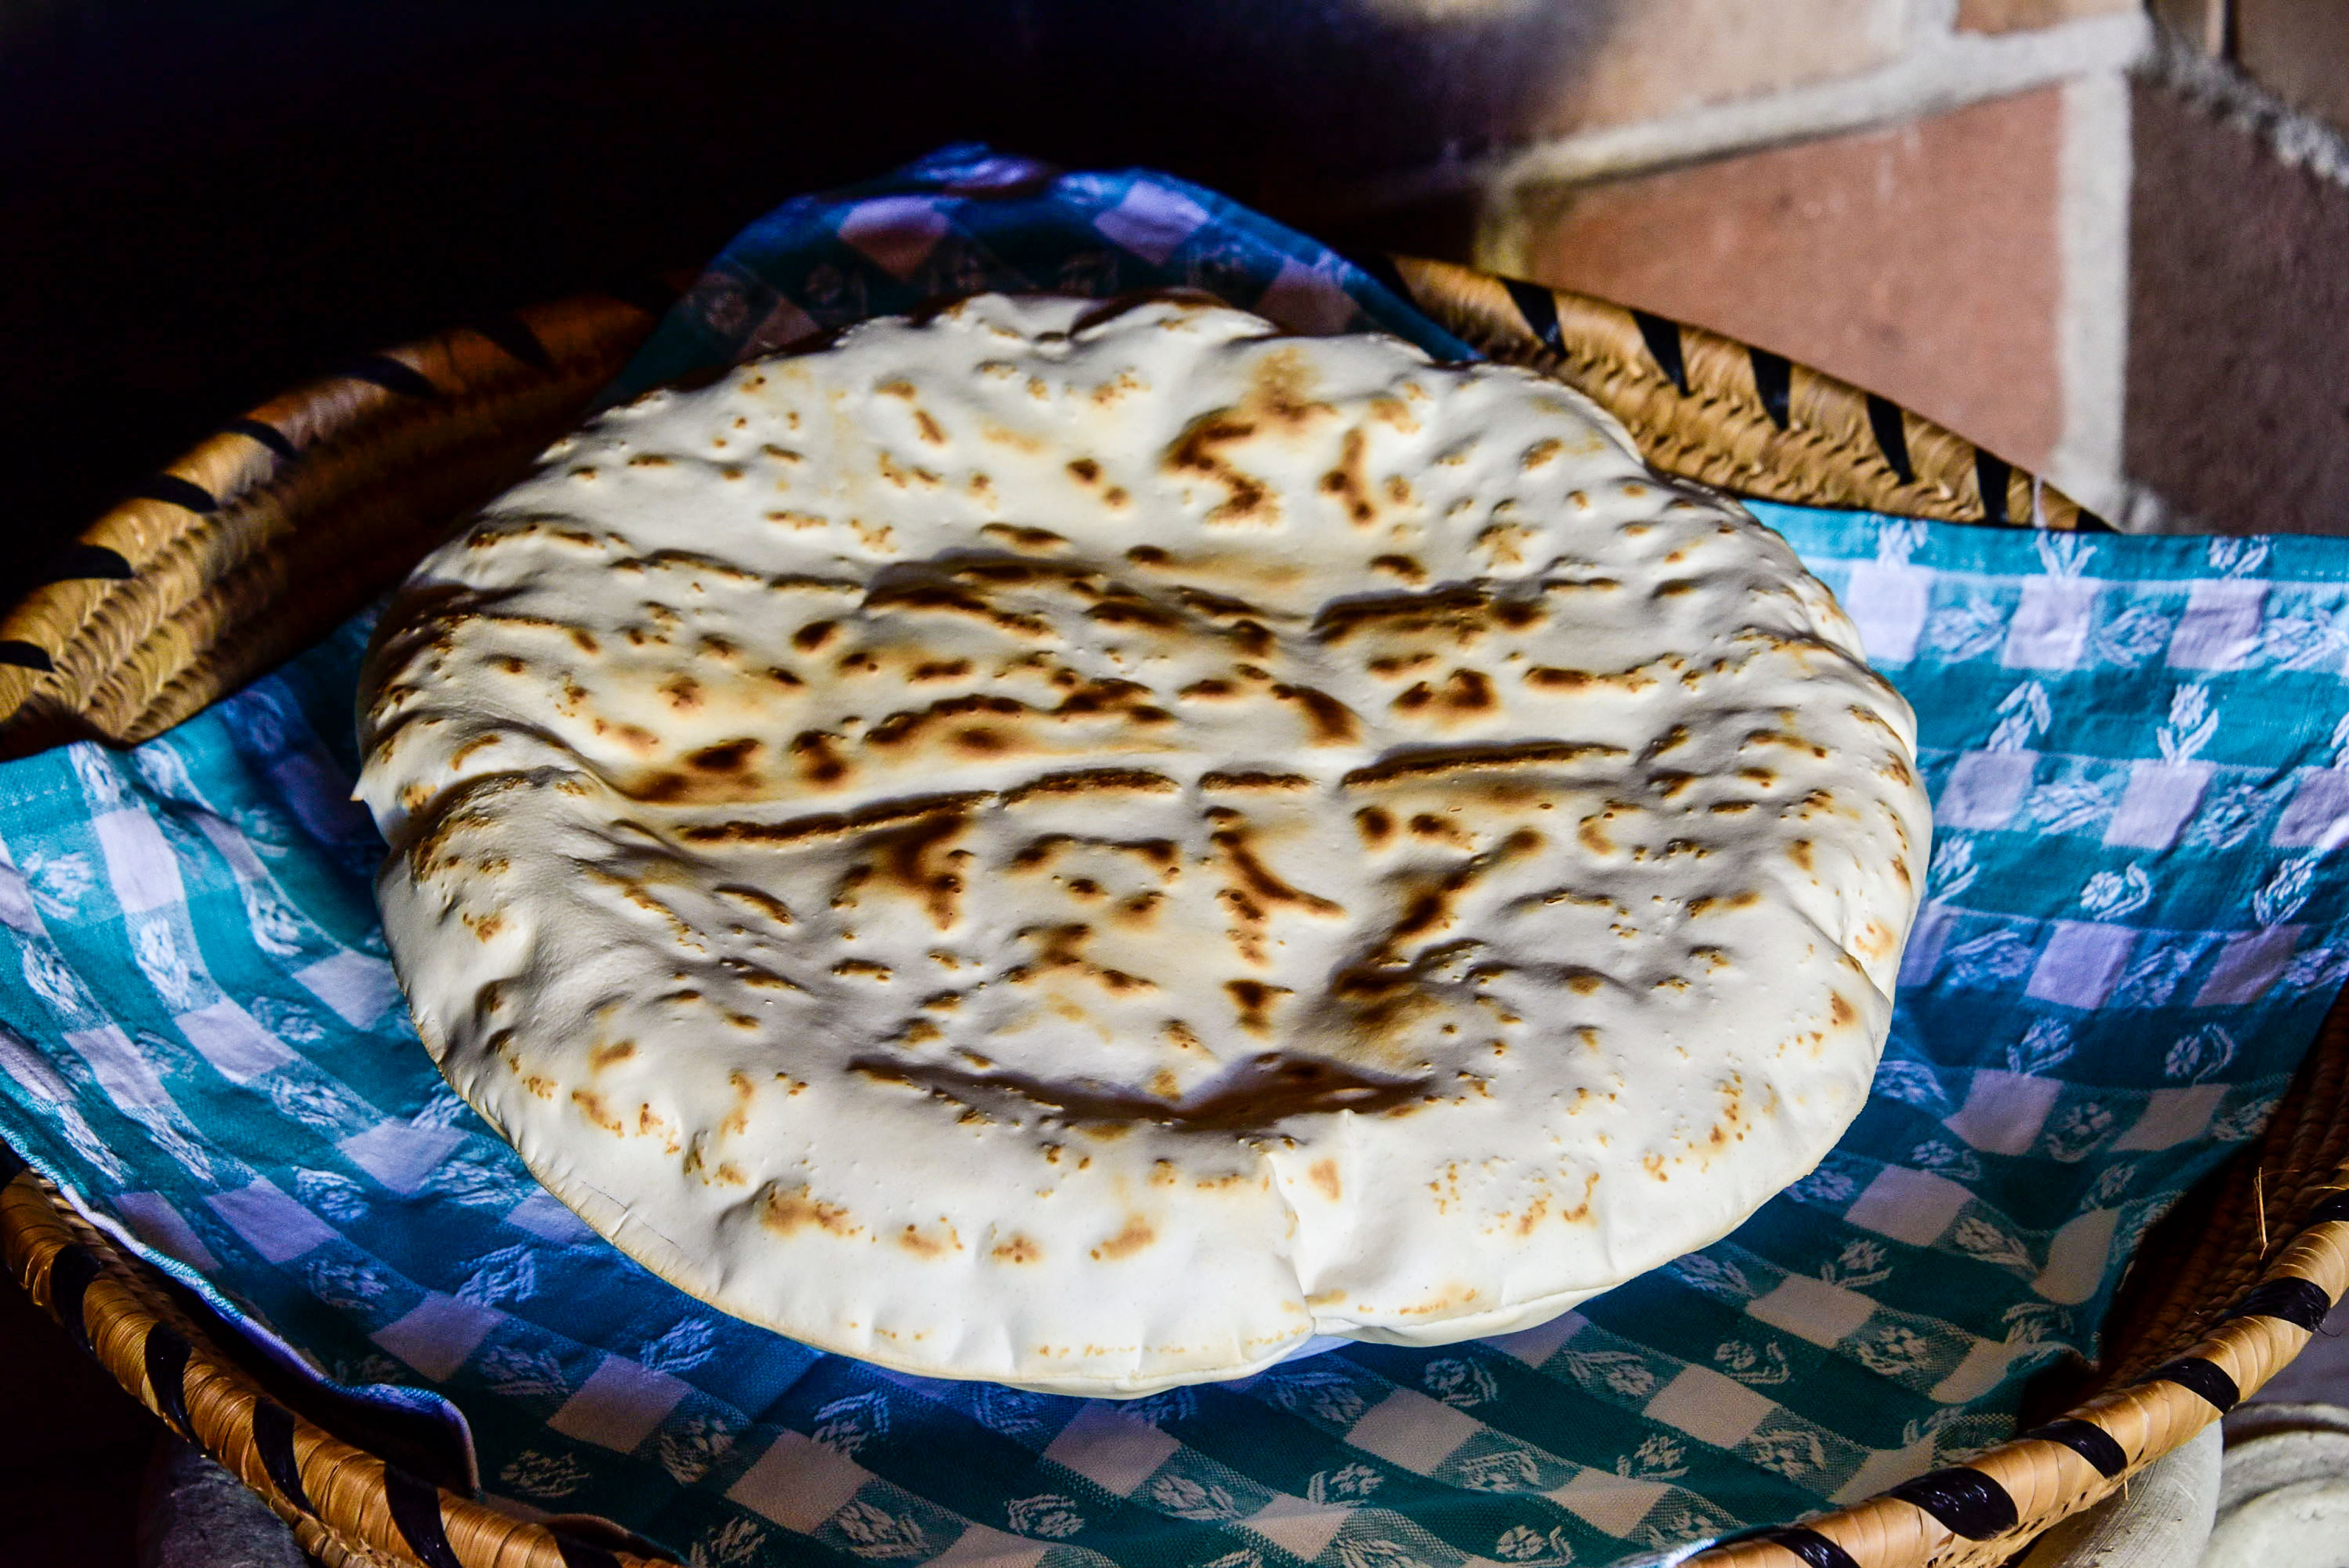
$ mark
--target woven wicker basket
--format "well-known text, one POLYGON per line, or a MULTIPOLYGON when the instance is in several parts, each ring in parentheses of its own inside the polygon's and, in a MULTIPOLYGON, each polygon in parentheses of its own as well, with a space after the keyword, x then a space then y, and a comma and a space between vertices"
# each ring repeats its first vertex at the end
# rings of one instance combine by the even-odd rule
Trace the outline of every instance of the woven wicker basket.
MULTIPOLYGON (((155 735, 315 639, 404 573, 464 509, 520 475, 536 451, 570 424, 653 325, 641 307, 588 296, 392 351, 262 407, 201 445, 63 552, 50 581, 0 619, 0 755, 18 755, 78 736, 130 744, 155 735)), ((1692 1560, 1702 1568, 1989 1568, 2199 1431, 2290 1362, 2349 1281, 2349 1011, 2337 1005, 2271 1128, 2150 1236, 2109 1331, 2105 1390, 2028 1435, 1851 1507, 1728 1542, 1692 1560)), ((1968 522, 2071 528, 2104 526, 2056 490, 1889 401, 1726 337, 1609 304, 1432 262, 1403 259, 1392 275, 1427 314, 1487 354, 1558 376, 1614 412, 1658 468, 1747 495, 1968 522)), ((0 1255, 28 1291, 136 1397, 258 1491, 329 1567, 554 1568, 659 1563, 560 1523, 527 1522, 442 1489, 332 1434, 334 1419, 256 1367, 251 1355, 28 1172, 0 1191, 0 1255)))

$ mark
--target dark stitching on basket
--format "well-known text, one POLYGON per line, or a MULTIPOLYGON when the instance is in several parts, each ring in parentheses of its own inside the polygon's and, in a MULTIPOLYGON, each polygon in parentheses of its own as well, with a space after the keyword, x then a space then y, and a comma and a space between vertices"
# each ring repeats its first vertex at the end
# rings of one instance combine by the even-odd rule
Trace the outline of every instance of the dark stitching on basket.
POLYGON ((419 371, 388 355, 378 354, 363 358, 339 372, 346 378, 367 382, 396 393, 422 400, 438 399, 440 395, 440 389, 419 371))
POLYGON ((1764 411, 1782 432, 1791 429, 1791 361, 1783 356, 1749 347, 1748 356, 1756 391, 1764 411))
POLYGON ((52 1261, 49 1281, 51 1313, 57 1318, 74 1343, 95 1360, 98 1355, 85 1319, 84 1304, 88 1288, 101 1273, 101 1265, 94 1253, 79 1244, 69 1244, 60 1249, 52 1261))
POLYGON ((551 1530, 547 1532, 554 1541, 565 1568, 618 1568, 618 1559, 615 1554, 591 1543, 580 1541, 560 1531, 551 1530))
POLYGON ((1879 394, 1868 392, 1864 394, 1868 424, 1883 457, 1901 483, 1911 484, 1917 481, 1907 441, 1902 409, 1879 394))
POLYGON ((65 581, 95 579, 110 580, 130 580, 136 574, 125 556, 111 547, 78 543, 65 545, 51 556, 45 564, 38 587, 65 581))
POLYGON ((2019 1522, 2019 1511, 2012 1495, 1999 1481, 1979 1470, 1961 1466, 1934 1471, 1889 1489, 1887 1495, 1901 1499, 1926 1511, 1950 1530, 1971 1540, 1984 1540, 2015 1529, 2019 1522))
POLYGON ((429 1568, 464 1568, 447 1536, 441 1517, 439 1490, 435 1486, 394 1465, 387 1464, 382 1473, 388 1510, 398 1531, 416 1556, 429 1568))
POLYGON ((1645 345, 1666 378, 1684 398, 1691 391, 1681 326, 1675 321, 1635 308, 1630 312, 1645 345))
POLYGON ((1778 1545, 1801 1559, 1810 1568, 1860 1568, 1856 1560, 1839 1544, 1816 1531, 1802 1526, 1764 1528, 1731 1537, 1720 1542, 1714 1550, 1744 1541, 1758 1541, 1778 1545))
MULTIPOLYGON (((453 398, 391 355, 378 354, 296 389, 290 397, 312 400, 336 398, 332 382, 344 378, 366 380, 413 396, 434 399, 445 417, 456 418, 477 399, 492 397, 487 386, 463 385, 453 398)), ((0 639, 0 666, 57 674, 60 662, 88 649, 88 639, 119 599, 110 593, 81 597, 56 650, 19 639, 0 639)), ((244 416, 225 428, 260 442, 283 458, 305 455, 283 432, 254 416, 244 416)), ((377 410, 343 408, 328 415, 327 444, 378 428, 385 415, 377 410)), ((184 559, 202 544, 183 533, 166 543, 140 577, 124 571, 120 580, 138 581, 184 559)), ((256 496, 268 496, 279 482, 263 478, 220 500, 222 507, 242 509, 256 496)), ((594 373, 605 345, 599 335, 594 351, 575 363, 558 367, 554 380, 564 381, 594 373)), ((83 694, 85 702, 95 700, 121 678, 128 658, 115 658, 98 672, 96 689, 83 694)), ((608 296, 658 316, 676 291, 664 290, 657 304, 623 289, 608 292, 608 296)), ((67 607, 35 584, 36 592, 24 602, 67 607)), ((189 599, 185 595, 162 606, 167 615, 184 607, 189 599)), ((5 716, 12 721, 29 711, 22 702, 5 716)), ((117 507, 92 526, 102 526, 120 510, 117 507)), ((185 685, 188 676, 184 669, 171 684, 185 685)))
POLYGON ((2164 1365, 2147 1375, 2142 1383, 2168 1382, 2192 1392, 2223 1414, 2240 1401, 2240 1389, 2232 1377, 2214 1363, 2201 1356, 2186 1356, 2164 1365))
POLYGON ((2106 1479, 2116 1479, 2127 1467, 2127 1454, 2119 1443, 2106 1431, 2087 1421, 2073 1417, 2063 1417, 2022 1434, 2020 1438, 2057 1443, 2078 1455, 2106 1479))
POLYGON ((2008 490, 2012 470, 2006 462, 1982 449, 1976 447, 1974 457, 1978 490, 1981 498, 1984 521, 1998 525, 2009 525, 2008 490))
POLYGON ((1514 278, 1502 278, 1501 282, 1528 329, 1537 342, 1554 353, 1564 355, 1566 350, 1553 292, 1514 278))
POLYGON ((223 429, 225 432, 241 434, 261 444, 283 460, 292 462, 301 458, 302 452, 285 433, 266 422, 256 418, 246 416, 231 421, 223 429))
POLYGON ((511 315, 471 324, 471 329, 498 347, 512 358, 540 371, 551 373, 554 369, 553 358, 544 344, 522 318, 511 315))
POLYGON ((141 1360, 152 1400, 161 1417, 182 1437, 202 1448, 187 1407, 184 1381, 191 1348, 187 1340, 170 1325, 159 1321, 152 1324, 142 1345, 141 1360))
POLYGON ((2304 1278, 2283 1276, 2263 1282, 2246 1294, 2242 1301, 2225 1314, 2227 1319, 2258 1316, 2285 1321, 2310 1333, 2315 1333, 2332 1309, 2334 1302, 2317 1284, 2304 1278))
POLYGON ((251 1417, 254 1448, 271 1481, 283 1497, 305 1514, 316 1517, 316 1510, 309 1500, 301 1477, 294 1444, 295 1417, 283 1406, 264 1397, 255 1399, 251 1417))
POLYGON ((134 498, 151 500, 178 506, 199 514, 209 514, 217 511, 221 504, 219 498, 201 486, 179 475, 165 473, 152 476, 134 493, 134 498))

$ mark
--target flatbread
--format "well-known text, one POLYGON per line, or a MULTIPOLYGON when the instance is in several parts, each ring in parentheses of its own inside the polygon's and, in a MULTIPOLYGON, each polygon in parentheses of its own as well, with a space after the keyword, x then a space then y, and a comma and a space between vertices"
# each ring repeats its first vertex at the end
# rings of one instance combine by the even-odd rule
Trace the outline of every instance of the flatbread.
POLYGON ((1659 480, 1593 404, 1521 369, 1442 365, 1388 337, 1294 338, 1235 308, 1164 296, 1123 306, 999 296, 859 327, 823 351, 765 359, 602 415, 419 568, 385 616, 363 693, 364 797, 394 849, 378 883, 391 948, 426 1047, 551 1189, 613 1241, 695 1296, 812 1345, 915 1373, 1108 1396, 1247 1374, 1320 1334, 1428 1345, 1524 1327, 1723 1233, 1821 1158, 1862 1104, 1881 1044, 1929 830, 1908 707, 1862 664, 1852 627, 1781 541, 1731 502, 1659 480))

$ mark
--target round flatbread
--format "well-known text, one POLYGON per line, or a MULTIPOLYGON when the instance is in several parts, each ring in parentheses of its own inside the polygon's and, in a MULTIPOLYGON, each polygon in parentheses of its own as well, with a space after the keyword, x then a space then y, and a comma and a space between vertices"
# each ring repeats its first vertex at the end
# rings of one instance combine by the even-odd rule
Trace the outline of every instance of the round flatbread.
POLYGON ((1299 338, 1215 303, 981 296, 923 320, 872 321, 822 351, 761 360, 599 416, 419 568, 386 614, 362 694, 365 798, 394 849, 378 884, 391 947, 426 1047, 550 1188, 614 1242, 694 1295, 815 1345, 913 1372, 1110 1396, 1247 1374, 1321 1334, 1425 1345, 1526 1326, 1723 1233, 1821 1158, 1862 1104, 1881 1044, 1929 830, 1906 704, 1863 666, 1852 628, 1784 544, 1733 504, 1654 477, 1614 423, 1577 393, 1513 367, 1444 365, 1384 337, 1299 338))

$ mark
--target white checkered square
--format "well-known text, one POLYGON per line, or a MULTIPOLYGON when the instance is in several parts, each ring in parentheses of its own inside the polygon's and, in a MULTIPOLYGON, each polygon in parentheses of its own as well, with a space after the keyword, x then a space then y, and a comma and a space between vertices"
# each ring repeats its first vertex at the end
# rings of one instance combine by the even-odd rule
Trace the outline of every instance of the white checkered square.
POLYGON ((2172 846, 2200 805, 2213 769, 2210 764, 2194 762, 2176 763, 2139 761, 2131 763, 2129 780, 2120 803, 2102 838, 2106 845, 2122 847, 2167 848, 2172 846))
POLYGON ((2030 784, 2039 759, 2036 753, 2026 751, 1968 752, 1952 767, 1933 808, 1936 828, 2002 829, 2013 815, 2030 784))
POLYGON ((1397 1389, 1366 1411, 1345 1436, 1346 1443, 1418 1474, 1428 1475, 1464 1444, 1485 1429, 1484 1424, 1463 1410, 1408 1389, 1397 1389))
POLYGON ((597 1368, 549 1419, 548 1426, 564 1435, 618 1451, 629 1451, 645 1440, 690 1392, 690 1386, 680 1380, 618 1355, 606 1355, 597 1368))
POLYGON ((792 300, 779 297, 742 345, 742 351, 746 356, 771 352, 811 336, 820 329, 818 323, 792 300))
POLYGON ((1928 901, 1921 909, 1903 954, 1898 983, 1906 987, 1930 982, 1955 923, 1957 911, 1939 901, 1928 901))
POLYGON ((234 1002, 225 998, 202 1008, 179 1014, 174 1021, 190 1043, 221 1075, 238 1085, 299 1059, 234 1002))
POLYGON ((1889 1165, 1880 1171, 1845 1212, 1848 1222, 1913 1245, 1929 1246, 1945 1231, 1972 1195, 1963 1185, 1935 1173, 1889 1165))
POLYGON ((104 813, 90 820, 106 864, 109 879, 119 907, 128 915, 183 903, 184 892, 175 857, 157 825, 143 809, 132 808, 104 813))
POLYGON ((1840 1506, 1873 1497, 1892 1486, 1912 1479, 1934 1468, 1938 1451, 1930 1436, 1917 1444, 1896 1449, 1873 1450, 1857 1471, 1832 1494, 1830 1501, 1840 1506))
POLYGON ((1050 1549, 1044 1544, 976 1523, 969 1523, 944 1552, 927 1561, 925 1568, 1035 1568, 1050 1549))
POLYGON ((1990 1153, 2013 1156, 2026 1154, 2032 1148, 2063 1086, 2059 1080, 1992 1069, 1975 1071, 1964 1104, 1943 1123, 1972 1147, 1990 1153))
POLYGON ((797 1533, 811 1534, 848 1503, 871 1476, 853 1460, 800 1433, 787 1430, 727 1490, 726 1498, 797 1533))
POLYGON ((265 879, 267 873, 257 853, 243 833, 233 824, 209 812, 192 814, 195 825, 241 881, 254 882, 265 879))
POLYGON ((504 1221, 557 1244, 569 1244, 588 1240, 594 1233, 589 1226, 552 1193, 542 1189, 523 1199, 503 1216, 504 1221))
POLYGON ((2072 670, 2080 662, 2095 615, 2095 599, 2102 584, 2080 578, 2041 576, 2025 579, 2001 654, 2001 664, 2009 668, 2055 670, 2072 670))
POLYGON ((1871 664, 1903 664, 1912 661, 1926 618, 1933 573, 1902 564, 1865 561, 1855 564, 1839 601, 1860 634, 1863 648, 1871 664))
POLYGON ((2240 669, 2261 649, 2262 612, 2269 585, 2254 579, 2226 578, 2198 580, 2191 585, 2188 607, 2175 628, 2166 656, 2166 664, 2174 669, 2219 671, 2240 669))
POLYGON ((1930 1397, 1940 1405, 1968 1404, 1985 1396, 1998 1386, 2015 1359, 2033 1351, 2030 1345, 1978 1341, 1959 1365, 1930 1391, 1930 1397))
POLYGON ((2033 971, 2025 993, 2033 999, 2091 1011, 2103 1005, 2112 992, 2129 960, 2140 933, 2130 928, 2101 922, 2055 921, 2033 971))
POLYGON ((429 1378, 440 1382, 450 1378, 479 1345, 505 1320, 503 1314, 450 1294, 433 1292, 408 1314, 375 1332, 370 1337, 381 1347, 429 1378))
POLYGON ((1310 335, 1328 335, 1344 330, 1352 323, 1357 307, 1331 274, 1293 259, 1288 260, 1257 303, 1256 313, 1291 331, 1310 335))
POLYGON ((1833 1347, 1865 1324, 1874 1312, 1874 1303, 1855 1291, 1806 1275, 1789 1274, 1777 1287, 1747 1304, 1747 1315, 1822 1347, 1833 1347))
POLYGON ((2075 1305, 2089 1300, 2100 1287, 2119 1215, 2116 1210, 2097 1210, 2075 1218, 2059 1229, 2049 1244, 2046 1266, 2033 1282, 2032 1289, 2044 1299, 2066 1305, 2075 1305))
POLYGON ((1585 1326, 1588 1321, 1580 1314, 1569 1311, 1535 1327, 1487 1339, 1484 1343, 1530 1366, 1538 1367, 1585 1326))
POLYGON ((364 1027, 377 1020, 400 993, 390 964, 367 954, 346 950, 297 970, 293 976, 353 1027, 364 1027))
POLYGON ((2137 1152, 2169 1148, 2203 1136, 2225 1096, 2226 1085, 2213 1084, 2164 1088, 2151 1092, 2137 1120, 2112 1146, 2115 1152, 2137 1152))
POLYGON ((2196 1007, 2240 1004, 2258 1001, 2282 974, 2305 928, 2299 926, 2276 926, 2230 935, 2211 972, 2193 999, 2196 1007))
POLYGON ((1659 1501, 1670 1494, 1672 1489, 1664 1483, 1618 1475, 1597 1469, 1585 1469, 1563 1486, 1547 1493, 1549 1499, 1601 1532, 1619 1538, 1628 1538, 1659 1501))
POLYGON ((1319 1504, 1294 1496, 1281 1495, 1242 1523, 1246 1530, 1261 1536, 1304 1563, 1311 1563, 1326 1550, 1354 1511, 1348 1508, 1319 1504))
POLYGON ((0 925, 15 932, 29 935, 42 934, 44 928, 28 881, 10 858, 5 845, 0 845, 0 925))
POLYGON ((1178 1441, 1145 1421, 1118 1413, 1111 1406, 1098 1403, 1089 1405, 1058 1434, 1045 1450, 1045 1456, 1119 1496, 1131 1496, 1149 1476, 1181 1449, 1178 1441))
POLYGON ((383 1121, 336 1144, 343 1155, 375 1178, 384 1188, 404 1196, 414 1193, 450 1152, 462 1143, 465 1135, 448 1127, 419 1127, 398 1121, 383 1121))
POLYGON ((1120 202, 1093 219, 1093 227, 1112 243, 1156 265, 1163 265, 1181 242, 1209 221, 1209 213, 1180 192, 1148 180, 1137 181, 1120 202))
POLYGON ((931 200, 912 196, 885 196, 861 202, 845 216, 839 227, 840 237, 897 278, 911 278, 948 230, 949 221, 931 200))
POLYGON ((110 1023, 91 1030, 68 1032, 64 1037, 66 1044, 82 1057, 109 1100, 116 1106, 146 1109, 171 1109, 175 1106, 150 1061, 119 1026, 110 1023))
POLYGON ((2302 774, 2292 796, 2277 821, 2270 842, 2279 847, 2311 847, 2329 851, 2349 842, 2349 769, 2313 769, 2302 774))
POLYGON ((205 1200, 215 1215, 269 1262, 280 1264, 336 1239, 337 1233, 264 1178, 258 1178, 246 1188, 212 1195, 205 1200))
POLYGON ((1686 1367, 1650 1400, 1642 1413, 1718 1448, 1729 1449, 1751 1435, 1777 1407, 1774 1402, 1745 1385, 1706 1367, 1692 1366, 1686 1367))
POLYGON ((113 1207, 141 1241, 160 1251, 201 1271, 214 1271, 221 1265, 178 1210, 159 1194, 151 1192, 124 1192, 113 1199, 113 1207))

